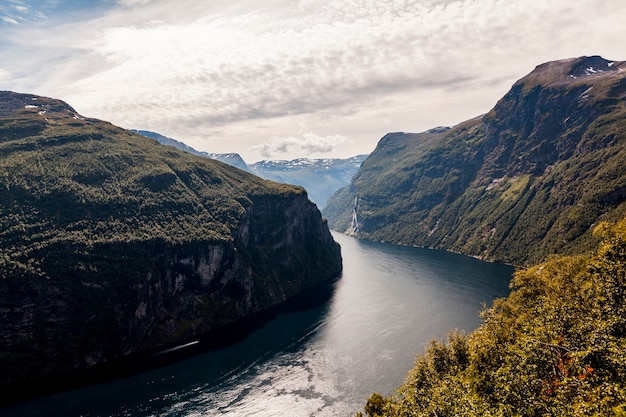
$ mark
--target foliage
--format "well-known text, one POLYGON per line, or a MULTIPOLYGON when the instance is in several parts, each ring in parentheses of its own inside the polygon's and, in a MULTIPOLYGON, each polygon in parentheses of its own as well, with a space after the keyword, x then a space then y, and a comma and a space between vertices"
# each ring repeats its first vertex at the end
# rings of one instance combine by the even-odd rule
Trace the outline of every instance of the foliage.
POLYGON ((511 284, 512 292, 506 299, 500 299, 482 313, 483 325, 469 336, 456 332, 449 335, 447 344, 433 340, 423 355, 418 356, 402 387, 392 397, 384 398, 376 394, 371 397, 365 410, 371 416, 533 416, 623 416, 626 409, 626 263, 626 219, 614 225, 604 223, 595 228, 595 233, 602 240, 594 254, 585 256, 555 256, 536 266, 517 272, 511 284))
POLYGON ((616 221, 626 214, 626 106, 626 79, 623 72, 586 77, 554 80, 554 73, 542 74, 547 69, 542 67, 517 83, 488 114, 465 122, 448 130, 438 129, 418 134, 393 133, 385 136, 354 177, 352 183, 332 196, 322 212, 334 230, 345 231, 349 228, 355 196, 359 201, 359 236, 365 239, 450 250, 490 260, 526 266, 540 261, 550 254, 571 254, 592 250, 597 241, 592 234, 593 225, 603 221, 616 221))
POLYGON ((186 154, 98 120, 81 118, 56 100, 42 98, 32 101, 28 103, 36 103, 37 109, 22 108, 13 111, 0 120, 0 277, 22 274, 42 275, 42 253, 59 245, 90 248, 99 245, 148 241, 174 245, 192 242, 231 242, 242 218, 256 196, 288 197, 304 193, 300 188, 268 182, 222 163, 186 154))

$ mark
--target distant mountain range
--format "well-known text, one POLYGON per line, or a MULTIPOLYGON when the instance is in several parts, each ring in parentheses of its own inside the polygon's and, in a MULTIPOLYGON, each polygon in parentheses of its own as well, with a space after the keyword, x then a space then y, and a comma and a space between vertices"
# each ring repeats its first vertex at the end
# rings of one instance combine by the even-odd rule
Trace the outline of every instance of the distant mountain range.
POLYGON ((593 248, 597 242, 592 233, 593 226, 603 220, 613 221, 623 218, 626 213, 626 63, 591 56, 545 63, 517 82, 490 112, 450 128, 439 128, 421 133, 391 133, 383 137, 349 184, 331 197, 323 212, 332 228, 342 231, 353 230, 361 238, 402 244, 444 249, 491 260, 521 265, 538 262, 551 253, 579 253, 593 248), (357 202, 356 221, 353 225, 355 198, 357 202))
POLYGON ((250 170, 246 163, 238 153, 226 153, 222 154, 199 151, 179 141, 154 132, 143 130, 130 130, 143 136, 157 140, 159 143, 177 148, 191 154, 201 156, 220 161, 244 170, 249 171, 250 170))
POLYGON ((263 178, 277 182, 301 186, 306 189, 310 199, 321 208, 325 205, 329 197, 338 189, 350 183, 352 176, 356 173, 362 162, 366 159, 367 155, 360 155, 349 158, 339 159, 315 159, 303 158, 292 160, 265 160, 249 165, 236 153, 227 153, 223 154, 198 151, 180 141, 166 137, 157 133, 143 130, 132 130, 135 132, 158 141, 163 144, 175 147, 189 153, 214 159, 253 173, 263 178))
POLYGON ((325 206, 328 199, 335 191, 350 183, 353 176, 358 170, 367 155, 359 155, 350 158, 340 159, 311 159, 303 158, 288 161, 284 160, 272 161, 260 161, 249 166, 251 172, 263 178, 278 182, 303 186, 307 191, 311 200, 321 208, 325 206))

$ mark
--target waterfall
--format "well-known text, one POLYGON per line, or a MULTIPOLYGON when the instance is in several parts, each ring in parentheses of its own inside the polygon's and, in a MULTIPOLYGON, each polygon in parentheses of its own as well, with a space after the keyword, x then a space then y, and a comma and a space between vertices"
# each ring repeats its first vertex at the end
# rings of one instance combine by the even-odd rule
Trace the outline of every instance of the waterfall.
POLYGON ((357 234, 358 234, 359 230, 358 223, 357 208, 358 210, 358 196, 356 196, 354 201, 354 205, 351 224, 348 230, 350 236, 357 234))

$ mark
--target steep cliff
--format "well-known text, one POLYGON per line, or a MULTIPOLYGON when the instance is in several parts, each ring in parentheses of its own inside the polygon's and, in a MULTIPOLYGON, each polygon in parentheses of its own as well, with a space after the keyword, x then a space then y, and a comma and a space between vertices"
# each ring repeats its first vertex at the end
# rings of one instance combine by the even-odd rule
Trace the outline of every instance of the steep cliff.
POLYGON ((65 103, 44 97, 0 92, 0 304, 0 386, 24 383, 71 372, 136 354, 191 341, 211 331, 266 310, 335 277, 342 271, 340 251, 315 205, 309 201, 303 188, 272 183, 217 161, 190 155, 95 119, 85 119, 65 103))
POLYGON ((349 228, 355 198, 358 198, 359 236, 369 239, 451 250, 487 259, 522 265, 539 261, 551 253, 572 253, 593 248, 592 226, 600 220, 616 220, 626 213, 626 107, 626 64, 597 57, 583 57, 539 65, 532 73, 518 81, 488 114, 462 123, 450 129, 441 128, 418 134, 390 134, 381 139, 376 149, 364 163, 349 187, 342 189, 331 198, 324 211, 331 227, 343 231, 349 228))

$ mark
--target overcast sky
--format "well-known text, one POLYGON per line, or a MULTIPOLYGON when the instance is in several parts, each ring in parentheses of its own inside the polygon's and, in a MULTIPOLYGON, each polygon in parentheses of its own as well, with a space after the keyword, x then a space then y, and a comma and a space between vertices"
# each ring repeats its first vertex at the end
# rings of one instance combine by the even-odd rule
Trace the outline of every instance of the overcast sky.
POLYGON ((208 152, 239 152, 248 163, 264 159, 292 159, 298 157, 345 157, 372 151, 383 134, 394 131, 420 132, 440 125, 453 125, 487 112, 515 81, 544 61, 597 54, 612 60, 626 60, 626 1, 615 0, 227 0, 0 0, 0 89, 61 98, 85 116, 103 119, 125 128, 152 130, 208 152))

